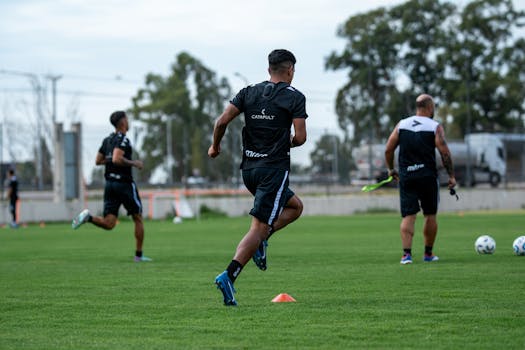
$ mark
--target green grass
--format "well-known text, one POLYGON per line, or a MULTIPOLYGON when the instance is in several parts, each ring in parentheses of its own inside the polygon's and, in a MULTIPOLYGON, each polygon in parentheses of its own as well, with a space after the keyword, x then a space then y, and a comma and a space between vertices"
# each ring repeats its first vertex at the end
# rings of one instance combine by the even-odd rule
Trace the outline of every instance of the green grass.
POLYGON ((422 263, 421 216, 418 220, 414 246, 414 264, 405 267, 399 264, 401 253, 398 229, 400 220, 397 214, 358 215, 345 217, 304 217, 272 238, 269 247, 269 270, 261 273, 251 261, 236 282, 238 307, 223 307, 221 294, 213 284, 214 277, 227 266, 238 242, 249 226, 249 218, 217 218, 175 225, 168 221, 146 222, 145 252, 155 262, 137 264, 132 262, 133 246, 132 223, 123 220, 113 231, 107 232, 88 224, 73 232, 68 224, 50 224, 45 227, 31 226, 17 230, 0 229, 0 349, 207 349, 211 348, 260 349, 423 349, 525 349, 525 257, 514 257, 510 246, 515 237, 525 234, 525 214, 519 213, 483 213, 459 215, 439 215, 440 228, 435 251, 442 259, 436 263, 422 263), (495 255, 479 256, 474 250, 475 237, 489 233, 498 241, 495 255), (297 303, 272 303, 271 299, 282 291, 292 295, 297 303))

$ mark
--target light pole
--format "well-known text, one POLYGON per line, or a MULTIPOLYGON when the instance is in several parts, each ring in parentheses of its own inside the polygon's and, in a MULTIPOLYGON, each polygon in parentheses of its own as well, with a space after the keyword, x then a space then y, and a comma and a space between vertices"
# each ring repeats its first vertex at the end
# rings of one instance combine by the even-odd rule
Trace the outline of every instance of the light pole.
POLYGON ((173 156, 172 141, 172 117, 168 115, 167 116, 166 143, 167 150, 166 161, 166 168, 168 176, 167 182, 169 186, 173 186, 173 175, 172 168, 173 170, 172 163, 173 156))
POLYGON ((338 139, 336 135, 334 135, 336 134, 332 135, 333 149, 334 159, 332 164, 332 168, 333 178, 334 182, 338 182, 339 178, 338 155, 338 139))
POLYGON ((249 81, 248 80, 245 76, 238 72, 234 72, 234 75, 242 80, 245 84, 245 86, 248 86, 249 85, 249 81))
POLYGON ((52 81, 52 107, 53 143, 55 147, 54 153, 55 157, 54 161, 53 184, 54 200, 59 203, 65 199, 65 194, 63 190, 64 160, 63 157, 64 153, 61 151, 63 147, 62 128, 62 124, 57 124, 57 108, 56 104, 57 98, 57 81, 62 78, 62 75, 47 75, 46 78, 52 81))
POLYGON ((467 76, 466 83, 467 115, 466 130, 466 135, 465 140, 467 140, 466 144, 467 148, 466 177, 465 175, 466 181, 466 187, 472 187, 472 173, 470 157, 471 157, 470 135, 471 131, 471 112, 470 89, 470 81, 471 77, 470 70, 472 66, 468 65, 469 59, 465 63, 466 72, 467 76))
POLYGON ((58 80, 62 78, 62 75, 47 75, 46 78, 52 81, 52 118, 53 126, 56 122, 56 94, 57 96, 56 89, 56 85, 58 80))
MULTIPOLYGON (((369 174, 369 178, 371 181, 374 176, 374 169, 372 151, 373 153, 373 148, 372 144, 374 133, 373 126, 372 111, 370 107, 368 118, 368 129, 369 133, 368 138, 368 154, 369 174)), ((366 37, 368 52, 367 80, 367 92, 370 97, 370 101, 373 101, 372 94, 372 59, 370 41, 370 29, 372 28, 367 28, 369 32, 368 32, 366 37)))

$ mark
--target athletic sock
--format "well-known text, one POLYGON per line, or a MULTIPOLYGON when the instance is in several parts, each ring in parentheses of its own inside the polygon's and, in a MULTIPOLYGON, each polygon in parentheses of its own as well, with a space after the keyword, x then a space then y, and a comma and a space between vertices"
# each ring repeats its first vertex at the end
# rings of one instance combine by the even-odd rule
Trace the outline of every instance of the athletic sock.
POLYGON ((135 256, 140 258, 141 256, 142 258, 142 253, 143 255, 142 251, 136 251, 135 254, 135 256))
POLYGON ((425 246, 425 255, 431 256, 432 254, 433 247, 431 246, 425 246))
POLYGON ((408 249, 403 249, 405 255, 406 254, 411 255, 411 248, 406 248, 408 249))
POLYGON ((228 266, 226 270, 228 275, 228 276, 232 282, 232 283, 235 282, 236 279, 240 273, 243 267, 238 261, 234 260, 232 260, 232 261, 228 266))

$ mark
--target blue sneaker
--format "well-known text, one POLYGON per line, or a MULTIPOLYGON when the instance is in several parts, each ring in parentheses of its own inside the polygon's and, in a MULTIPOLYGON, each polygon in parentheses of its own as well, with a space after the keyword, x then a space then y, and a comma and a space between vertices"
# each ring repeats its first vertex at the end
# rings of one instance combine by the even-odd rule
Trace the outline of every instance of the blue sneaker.
POLYGON ((439 260, 439 257, 435 255, 434 254, 430 255, 425 254, 423 258, 423 261, 426 262, 434 262, 439 260))
POLYGON ((256 265, 260 270, 264 271, 267 269, 266 260, 266 255, 267 247, 268 245, 267 240, 263 240, 254 254, 252 258, 252 259, 256 265))
POLYGON ((223 295, 224 301, 225 306, 236 306, 237 303, 234 297, 235 290, 226 270, 224 272, 218 275, 215 280, 215 284, 216 284, 218 289, 220 289, 223 295))
POLYGON ((412 258, 410 254, 404 254, 401 259, 400 263, 404 265, 407 264, 411 264, 412 262, 412 258))

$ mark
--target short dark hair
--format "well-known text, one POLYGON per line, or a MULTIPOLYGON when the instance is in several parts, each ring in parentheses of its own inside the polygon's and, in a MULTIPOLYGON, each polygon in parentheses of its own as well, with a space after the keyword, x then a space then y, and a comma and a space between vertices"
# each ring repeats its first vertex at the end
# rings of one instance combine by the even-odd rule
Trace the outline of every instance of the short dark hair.
POLYGON ((15 174, 15 170, 13 168, 9 168, 8 170, 8 174, 10 175, 14 175, 15 174))
POLYGON ((290 51, 283 49, 276 49, 271 52, 268 56, 268 61, 270 69, 275 72, 284 69, 288 69, 291 65, 295 65, 296 59, 294 55, 290 51))
POLYGON ((110 116, 110 121, 112 125, 116 128, 120 120, 126 117, 126 115, 124 111, 114 111, 110 116))

